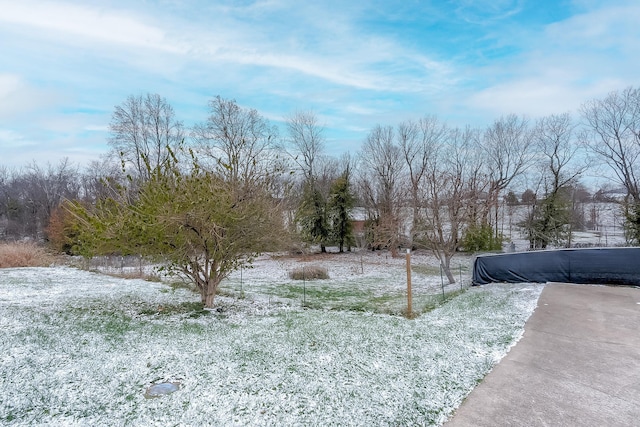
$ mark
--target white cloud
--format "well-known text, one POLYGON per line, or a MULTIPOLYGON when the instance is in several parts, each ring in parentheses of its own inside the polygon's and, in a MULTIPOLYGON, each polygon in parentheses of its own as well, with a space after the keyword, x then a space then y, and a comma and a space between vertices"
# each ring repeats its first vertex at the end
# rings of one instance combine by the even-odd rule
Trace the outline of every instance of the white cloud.
POLYGON ((34 111, 50 105, 56 100, 57 96, 51 91, 37 89, 28 84, 22 77, 14 74, 0 74, 0 121, 5 121, 13 118, 25 113, 30 113, 34 111))
POLYGON ((522 6, 523 0, 452 0, 455 7, 455 13, 462 19, 472 24, 486 25, 491 24, 495 21, 504 19, 517 14, 522 10, 522 6))
POLYGON ((107 10, 107 9, 63 2, 36 2, 24 1, 4 1, 0 2, 1 9, 0 22, 10 25, 28 26, 37 29, 51 32, 73 38, 75 42, 85 43, 99 41, 137 47, 142 47, 173 51, 179 51, 177 47, 166 40, 164 31, 156 27, 142 22, 124 13, 107 10))
MULTIPOLYGON (((330 83, 357 89, 398 92, 430 91, 440 87, 439 82, 449 83, 453 75, 450 65, 405 45, 399 40, 361 27, 357 19, 357 7, 352 5, 340 5, 340 13, 325 4, 306 3, 284 4, 273 2, 261 2, 250 7, 215 8, 215 16, 210 10, 211 20, 204 23, 192 23, 178 34, 183 44, 189 44, 189 58, 209 64, 229 63, 249 67, 254 66, 282 70, 296 78, 308 77, 330 83), (257 16, 253 13, 256 8, 261 12, 257 16)), ((260 72, 250 68, 253 80, 260 72)))
POLYGON ((32 1, 11 2, 0 0, 0 23, 5 22, 4 33, 44 40, 45 45, 55 39, 55 48, 68 45, 67 53, 82 47, 86 58, 117 58, 112 64, 123 62, 159 74, 183 77, 187 59, 199 67, 215 67, 216 74, 247 72, 254 76, 260 72, 249 67, 265 67, 356 89, 399 92, 414 92, 439 90, 453 81, 450 66, 407 47, 388 37, 373 34, 358 27, 347 6, 338 17, 335 10, 325 5, 303 4, 289 5, 273 1, 257 2, 248 6, 190 5, 203 8, 203 16, 191 22, 183 15, 172 15, 165 9, 144 11, 129 9, 117 9, 70 2, 32 1), (243 68, 229 69, 229 63, 243 68))
POLYGON ((507 58, 482 70, 482 76, 493 83, 477 92, 469 94, 466 106, 472 109, 483 109, 494 114, 521 113, 536 116, 569 111, 576 112, 580 105, 590 99, 601 97, 614 90, 618 90, 638 83, 637 71, 640 67, 640 27, 636 24, 640 18, 640 4, 626 7, 606 7, 571 17, 567 20, 549 25, 544 33, 532 35, 524 53, 514 58, 507 58))
POLYGON ((106 125, 89 124, 84 126, 84 130, 94 132, 105 132, 105 133, 109 131, 109 127, 106 125))
POLYGON ((23 133, 10 129, 0 129, 0 147, 2 154, 0 165, 7 165, 13 167, 20 167, 34 162, 38 164, 55 163, 65 158, 77 164, 87 164, 92 160, 96 159, 108 150, 103 138, 89 138, 85 135, 82 136, 82 143, 78 143, 78 135, 53 134, 39 131, 32 135, 27 132, 23 133))
POLYGON ((599 49, 633 49, 636 55, 640 46, 640 26, 638 22, 640 18, 640 4, 633 2, 626 5, 622 4, 608 4, 604 7, 585 13, 574 16, 562 22, 549 25, 545 35, 547 39, 563 47, 580 50, 588 50, 592 52, 599 49))
MULTIPOLYGON (((532 79, 521 79, 490 87, 471 96, 468 103, 472 108, 490 111, 496 116, 513 113, 536 117, 567 112, 574 112, 581 104, 589 99, 601 95, 601 85, 578 89, 568 84, 551 82, 545 79, 532 79)), ((616 83, 607 82, 606 86, 616 85, 616 83)))
POLYGON ((6 150, 13 148, 17 148, 22 147, 26 144, 30 144, 25 140, 24 136, 10 129, 0 129, 0 145, 6 150))

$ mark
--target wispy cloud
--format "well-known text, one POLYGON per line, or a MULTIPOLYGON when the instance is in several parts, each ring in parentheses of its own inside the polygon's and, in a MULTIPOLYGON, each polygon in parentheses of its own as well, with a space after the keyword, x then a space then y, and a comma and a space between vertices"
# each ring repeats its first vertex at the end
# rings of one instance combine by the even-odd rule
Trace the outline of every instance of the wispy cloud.
POLYGON ((497 21, 506 19, 515 15, 521 12, 525 0, 453 0, 452 2, 456 15, 465 21, 473 24, 490 25, 497 21))
POLYGON ((114 107, 132 93, 156 92, 168 98, 187 125, 206 119, 206 100, 218 94, 260 111, 276 123, 296 109, 313 109, 324 119, 332 141, 346 140, 351 148, 366 136, 366 130, 377 124, 390 124, 432 113, 453 124, 485 125, 499 114, 514 112, 533 116, 576 109, 583 101, 638 82, 637 71, 640 66, 640 5, 635 1, 575 0, 566 2, 522 0, 454 0, 450 2, 322 1, 268 0, 242 1, 170 0, 87 2, 76 0, 0 0, 0 56, 4 65, 0 73, 0 128, 23 136, 23 141, 42 141, 73 154, 77 146, 105 147, 109 117, 114 107))
POLYGON ((468 99, 470 109, 484 109, 494 114, 521 113, 537 116, 568 111, 576 111, 583 102, 637 82, 637 70, 640 65, 640 26, 636 25, 640 17, 640 5, 630 4, 626 6, 603 7, 576 15, 566 20, 548 25, 543 32, 536 37, 530 37, 526 47, 521 54, 503 59, 481 70, 485 82, 493 82, 480 89, 473 90, 468 99))
POLYGON ((156 56, 150 62, 148 56, 154 52, 183 56, 178 61, 190 60, 202 64, 234 64, 240 66, 254 66, 288 70, 332 83, 360 89, 407 92, 433 89, 436 81, 452 79, 448 64, 407 48, 391 38, 365 32, 346 17, 337 17, 333 10, 303 3, 257 2, 245 7, 218 6, 212 9, 219 15, 210 15, 207 21, 190 23, 179 17, 156 15, 152 19, 136 10, 115 9, 65 2, 23 2, 4 2, 0 22, 16 27, 30 27, 29 32, 76 47, 84 47, 86 51, 100 55, 101 45, 114 45, 125 49, 119 56, 122 61, 150 68, 176 60, 174 56, 169 59, 156 56), (130 49, 136 50, 137 55, 131 55, 130 49))
POLYGON ((14 74, 0 74, 0 123, 12 119, 21 114, 30 113, 30 114, 54 104, 59 97, 53 91, 38 89, 30 85, 21 76, 14 74))
POLYGON ((126 46, 150 48, 161 50, 177 51, 176 47, 166 39, 164 31, 157 27, 143 22, 127 14, 95 6, 65 2, 36 1, 24 0, 19 2, 12 1, 2 2, 2 14, 0 14, 0 22, 10 25, 27 26, 32 31, 52 32, 58 35, 66 35, 75 43, 91 43, 100 42, 115 43, 126 46))

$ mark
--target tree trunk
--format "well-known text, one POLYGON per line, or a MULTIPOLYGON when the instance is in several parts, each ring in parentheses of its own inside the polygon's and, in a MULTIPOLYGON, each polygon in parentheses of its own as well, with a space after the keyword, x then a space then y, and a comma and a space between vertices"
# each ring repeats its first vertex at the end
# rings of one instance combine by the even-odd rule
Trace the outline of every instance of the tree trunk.
POLYGON ((457 282, 456 281, 451 271, 450 264, 450 258, 446 257, 445 256, 445 261, 442 266, 444 272, 447 277, 449 284, 454 284, 457 282))
POLYGON ((397 243, 394 238, 391 244, 390 250, 392 258, 398 258, 398 247, 397 243))
POLYGON ((202 291, 202 298, 205 308, 213 308, 214 301, 217 289, 220 282, 220 278, 210 278, 202 291))

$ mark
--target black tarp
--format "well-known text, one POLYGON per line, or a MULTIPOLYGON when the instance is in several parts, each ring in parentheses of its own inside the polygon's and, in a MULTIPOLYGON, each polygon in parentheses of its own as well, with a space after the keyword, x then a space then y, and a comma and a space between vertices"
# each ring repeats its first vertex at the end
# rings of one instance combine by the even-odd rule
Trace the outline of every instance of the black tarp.
POLYGON ((506 282, 510 283, 527 282, 554 282, 640 286, 640 247, 629 247, 625 248, 604 248, 566 249, 487 255, 480 255, 474 261, 472 281, 473 285, 480 285, 492 282, 506 282))

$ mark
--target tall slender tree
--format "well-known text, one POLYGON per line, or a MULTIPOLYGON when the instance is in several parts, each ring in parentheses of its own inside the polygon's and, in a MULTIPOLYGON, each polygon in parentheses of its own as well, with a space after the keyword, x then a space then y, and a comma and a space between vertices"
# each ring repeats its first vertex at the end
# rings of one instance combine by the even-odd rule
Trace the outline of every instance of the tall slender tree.
POLYGON ((401 212, 401 202, 404 195, 404 189, 401 180, 405 170, 405 163, 401 148, 395 143, 394 130, 391 126, 383 127, 378 125, 371 130, 364 143, 360 154, 361 174, 360 181, 371 221, 372 247, 389 248, 393 257, 397 256, 402 223, 401 212))
POLYGON ((440 123, 435 116, 425 116, 417 122, 409 121, 401 123, 397 129, 397 138, 407 167, 410 186, 410 197, 412 208, 412 222, 411 241, 415 238, 420 221, 422 212, 421 208, 424 204, 424 181, 430 158, 438 146, 446 136, 447 130, 445 125, 440 123))
POLYGON ((474 134, 471 129, 456 129, 447 129, 446 134, 441 143, 434 150, 429 159, 425 174, 424 187, 425 193, 424 205, 426 209, 426 215, 421 216, 421 221, 419 225, 418 243, 432 252, 439 261, 450 283, 455 283, 455 279, 451 271, 451 260, 460 248, 462 239, 468 225, 470 212, 477 203, 477 193, 473 191, 477 172, 477 147, 473 146, 474 134))
POLYGON ((498 237, 498 218, 500 197, 502 192, 510 186, 514 179, 524 173, 533 163, 535 153, 532 149, 533 140, 529 127, 528 119, 511 114, 499 118, 490 126, 486 129, 480 141, 484 154, 482 161, 486 169, 486 173, 489 178, 485 208, 482 219, 483 223, 491 225, 494 229, 496 240, 498 237))
POLYGON ((351 246, 355 244, 353 229, 353 225, 350 216, 351 211, 354 206, 354 197, 351 191, 349 180, 350 174, 348 168, 342 176, 335 180, 332 185, 328 205, 328 215, 332 239, 338 244, 339 251, 341 254, 346 246, 349 251, 351 246))
POLYGON ((301 229, 302 239, 309 243, 319 244, 321 252, 326 252, 326 244, 330 238, 327 214, 327 205, 330 176, 331 170, 333 165, 323 154, 325 143, 322 126, 319 125, 316 115, 310 111, 300 111, 287 118, 287 124, 290 146, 289 152, 293 160, 297 164, 301 177, 302 196, 297 209, 296 220, 301 229))

